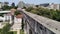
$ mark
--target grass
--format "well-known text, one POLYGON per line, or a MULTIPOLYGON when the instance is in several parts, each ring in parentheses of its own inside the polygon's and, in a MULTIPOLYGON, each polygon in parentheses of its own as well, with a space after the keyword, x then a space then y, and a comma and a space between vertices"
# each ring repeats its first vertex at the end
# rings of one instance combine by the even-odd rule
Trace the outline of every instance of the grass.
MULTIPOLYGON (((11 31, 9 32, 7 33, 9 34, 17 34, 17 31, 11 31)), ((24 32, 21 28, 20 33, 20 34, 24 34, 24 32)))
POLYGON ((0 28, 0 34, 9 34, 9 32, 8 32, 10 29, 11 25, 7 23, 6 24, 1 30, 0 28))
POLYGON ((14 30, 13 34, 17 34, 16 30, 15 32, 14 30))
MULTIPOLYGON (((0 30, 0 34, 2 33, 2 34, 6 33, 7 34, 17 34, 17 31, 9 31, 10 29, 10 24, 6 24, 6 26, 5 26, 1 29, 0 30)), ((20 32, 20 34, 24 34, 24 30, 21 29, 20 32)))
POLYGON ((0 34, 1 34, 1 30, 3 29, 0 29, 0 34))
POLYGON ((8 32, 8 34, 17 34, 17 32, 15 31, 12 31, 8 32))
POLYGON ((8 32, 8 34, 13 34, 12 30, 11 32, 8 32))
POLYGON ((20 30, 20 34, 24 34, 24 31, 22 30, 20 30))
POLYGON ((0 29, 0 33, 1 31, 3 29, 0 29))

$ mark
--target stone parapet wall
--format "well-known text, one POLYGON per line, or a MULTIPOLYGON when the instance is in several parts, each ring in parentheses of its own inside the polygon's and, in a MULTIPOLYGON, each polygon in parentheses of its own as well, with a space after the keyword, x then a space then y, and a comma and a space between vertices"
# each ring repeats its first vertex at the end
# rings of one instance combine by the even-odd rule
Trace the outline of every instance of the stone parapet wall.
MULTIPOLYGON (((29 25, 29 26, 25 26, 26 28, 25 29, 28 30, 31 29, 31 30, 33 32, 32 34, 60 34, 60 22, 58 22, 51 19, 44 17, 26 11, 24 10, 21 13, 23 13, 24 16, 24 19, 23 19, 25 23, 28 23, 26 25, 29 25), (29 27, 29 28, 28 27, 29 27)), ((29 31, 26 31, 29 32, 29 31)), ((30 34, 31 34, 31 33, 30 34)))

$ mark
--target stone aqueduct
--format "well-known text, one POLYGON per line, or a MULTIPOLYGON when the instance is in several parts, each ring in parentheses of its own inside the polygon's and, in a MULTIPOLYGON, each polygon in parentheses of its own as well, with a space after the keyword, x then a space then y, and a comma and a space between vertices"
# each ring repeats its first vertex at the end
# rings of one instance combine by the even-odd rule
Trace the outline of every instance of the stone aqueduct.
POLYGON ((55 21, 51 19, 44 17, 31 13, 24 10, 22 10, 21 13, 22 13, 24 17, 23 18, 24 26, 24 30, 25 34, 60 34, 60 22, 55 21))

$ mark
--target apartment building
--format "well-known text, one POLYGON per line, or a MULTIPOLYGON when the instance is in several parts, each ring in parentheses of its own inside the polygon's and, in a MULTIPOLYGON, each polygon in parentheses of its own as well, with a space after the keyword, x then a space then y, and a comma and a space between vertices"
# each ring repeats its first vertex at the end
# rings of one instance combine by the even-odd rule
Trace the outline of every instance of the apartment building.
POLYGON ((59 10, 60 8, 60 4, 56 4, 52 3, 51 5, 50 3, 50 7, 51 9, 55 9, 59 10))

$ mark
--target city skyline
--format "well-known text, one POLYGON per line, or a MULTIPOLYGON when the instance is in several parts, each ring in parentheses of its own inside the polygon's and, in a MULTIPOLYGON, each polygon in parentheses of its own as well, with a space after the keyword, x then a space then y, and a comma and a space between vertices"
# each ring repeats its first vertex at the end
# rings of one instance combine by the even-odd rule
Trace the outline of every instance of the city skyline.
POLYGON ((48 3, 55 3, 60 4, 60 0, 47 0, 49 1, 45 0, 0 0, 0 2, 9 2, 9 4, 10 6, 13 1, 16 5, 21 1, 23 1, 25 3, 33 4, 37 4, 48 3))

